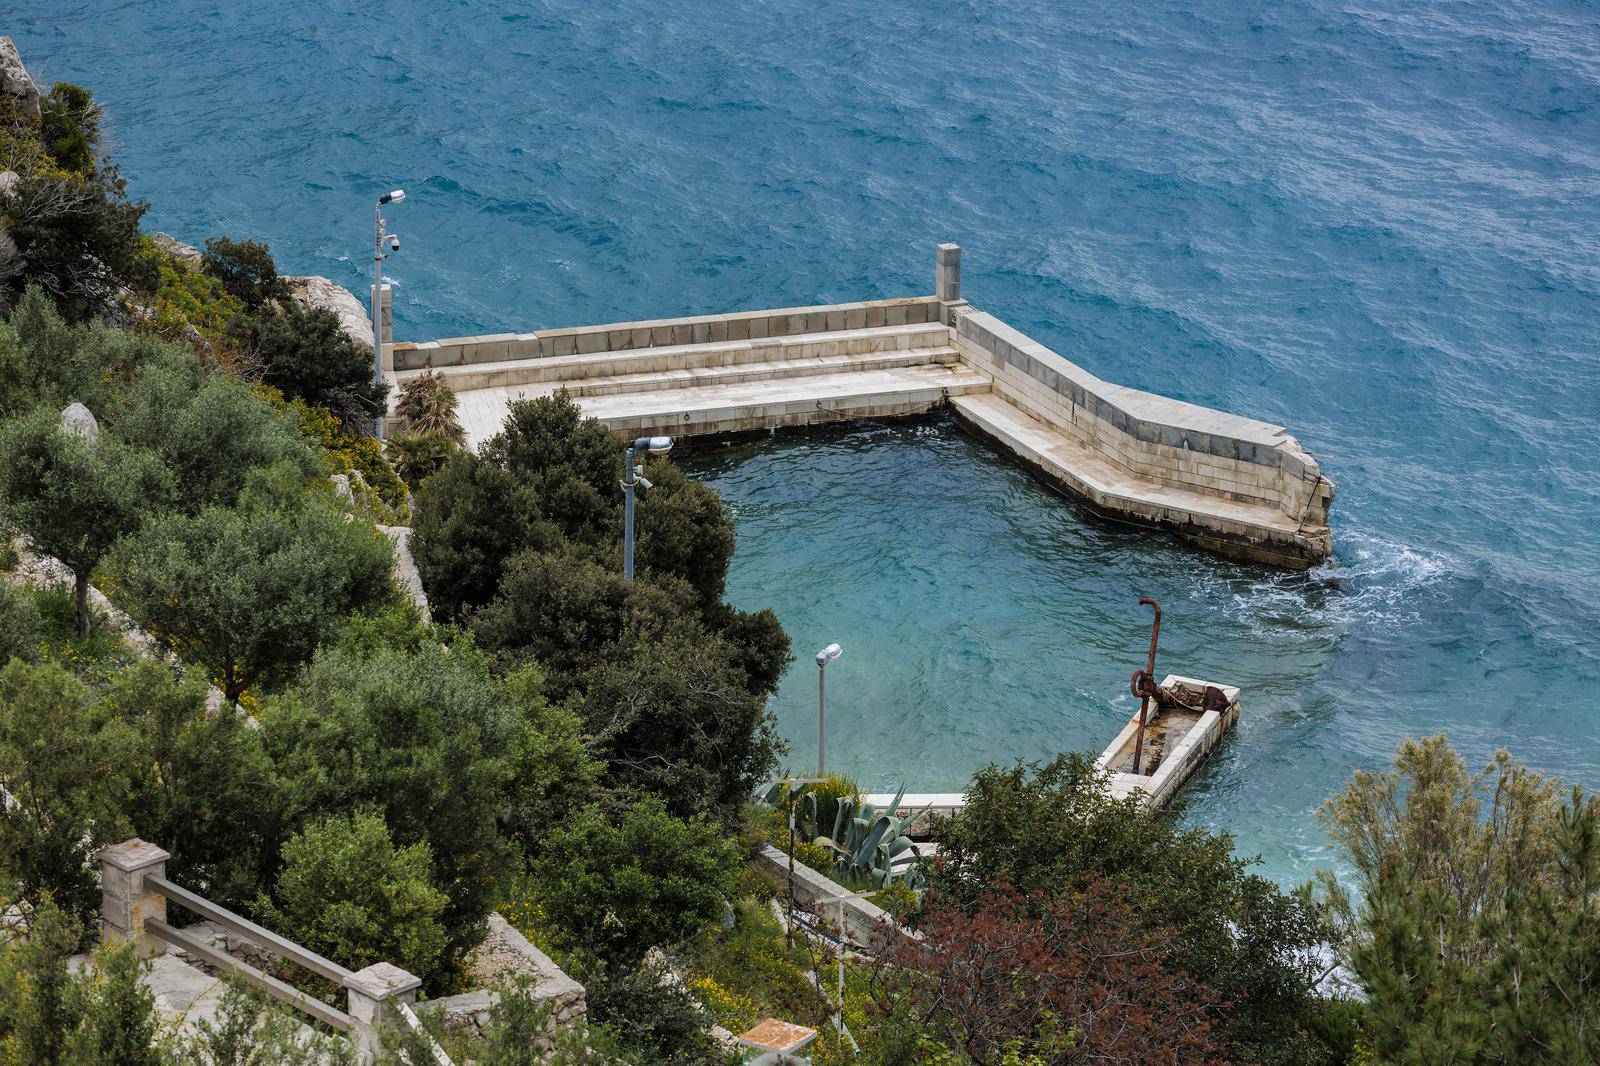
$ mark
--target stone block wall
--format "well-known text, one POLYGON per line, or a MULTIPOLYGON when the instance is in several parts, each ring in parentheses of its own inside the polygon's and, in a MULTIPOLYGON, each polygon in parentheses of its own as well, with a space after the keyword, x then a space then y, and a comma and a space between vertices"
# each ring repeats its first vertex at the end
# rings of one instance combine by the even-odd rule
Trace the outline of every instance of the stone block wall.
POLYGON ((955 342, 965 361, 994 376, 997 391, 1086 447, 1138 477, 1162 484, 1243 501, 1270 504, 1308 529, 1326 525, 1334 487, 1321 473, 1319 465, 1284 428, 1103 381, 987 313, 964 307, 955 320, 955 342))
POLYGON ((405 370, 614 352, 665 346, 756 340, 853 329, 934 322, 939 320, 939 301, 933 296, 766 310, 551 329, 528 333, 507 333, 392 345, 385 370, 405 370))

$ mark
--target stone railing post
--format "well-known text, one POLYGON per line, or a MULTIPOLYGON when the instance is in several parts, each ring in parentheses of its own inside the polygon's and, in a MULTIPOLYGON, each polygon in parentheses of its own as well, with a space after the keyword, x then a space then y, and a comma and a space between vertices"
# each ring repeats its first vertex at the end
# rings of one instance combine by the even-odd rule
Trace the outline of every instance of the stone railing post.
POLYGON ((101 932, 103 943, 134 942, 141 954, 152 955, 164 953, 166 946, 144 932, 144 920, 153 917, 163 921, 166 917, 166 898, 145 887, 145 876, 164 877, 169 853, 155 845, 134 838, 101 850, 102 904, 101 932))
POLYGON ((378 963, 367 967, 345 979, 348 1002, 348 1012, 354 1020, 361 1061, 370 1062, 379 1051, 379 1033, 382 1028, 402 1024, 394 1008, 399 1002, 414 1006, 421 979, 390 963, 378 963))
POLYGON ((936 267, 936 296, 942 302, 954 302, 961 299, 960 273, 961 249, 959 245, 952 243, 945 243, 937 245, 936 267))

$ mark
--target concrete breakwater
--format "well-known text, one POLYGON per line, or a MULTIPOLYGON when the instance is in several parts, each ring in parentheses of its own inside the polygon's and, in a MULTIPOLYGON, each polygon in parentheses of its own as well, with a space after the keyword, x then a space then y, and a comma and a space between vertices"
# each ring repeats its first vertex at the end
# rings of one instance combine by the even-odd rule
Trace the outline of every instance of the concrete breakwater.
POLYGON ((1314 566, 1332 553, 1328 514, 1335 486, 1285 428, 1106 382, 960 298, 960 248, 939 246, 933 296, 609 324, 396 344, 384 353, 385 370, 394 385, 431 369, 456 391, 469 440, 476 445, 498 430, 509 402, 566 389, 587 413, 624 435, 667 434, 681 438, 869 418, 915 415, 947 405, 966 423, 1102 516, 1163 528, 1222 555, 1295 570, 1314 566))

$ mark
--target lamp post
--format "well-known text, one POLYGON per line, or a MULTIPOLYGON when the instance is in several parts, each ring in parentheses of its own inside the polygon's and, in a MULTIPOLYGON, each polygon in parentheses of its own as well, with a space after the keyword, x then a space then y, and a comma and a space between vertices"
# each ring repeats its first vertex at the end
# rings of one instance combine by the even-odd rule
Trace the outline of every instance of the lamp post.
POLYGON ((842 653, 842 647, 837 643, 831 643, 815 656, 819 671, 818 704, 818 737, 819 747, 817 765, 817 774, 819 778, 824 776, 825 750, 825 673, 827 665, 838 658, 842 653))
MULTIPOLYGON (((382 302, 382 261, 399 250, 400 244, 398 235, 386 233, 382 209, 385 204, 402 202, 406 196, 402 189, 396 189, 381 196, 375 206, 374 281, 372 299, 372 313, 374 336, 374 383, 381 387, 384 382, 383 354, 385 341, 383 327, 382 302)), ((382 440, 384 427, 384 416, 381 411, 375 419, 375 436, 382 440)))
POLYGON ((625 520, 624 575, 626 580, 632 581, 634 576, 634 491, 636 484, 648 489, 652 485, 647 479, 639 475, 635 468, 635 458, 638 453, 665 454, 673 447, 673 438, 665 436, 638 438, 627 447, 625 463, 625 475, 622 483, 625 493, 625 520))

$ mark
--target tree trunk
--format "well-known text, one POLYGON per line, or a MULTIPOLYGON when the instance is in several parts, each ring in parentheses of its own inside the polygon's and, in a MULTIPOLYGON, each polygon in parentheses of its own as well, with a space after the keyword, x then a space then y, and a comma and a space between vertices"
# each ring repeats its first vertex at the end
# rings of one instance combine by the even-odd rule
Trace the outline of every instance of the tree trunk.
POLYGON ((78 637, 86 637, 90 634, 89 592, 89 576, 87 572, 76 572, 75 577, 75 606, 76 628, 78 637))

